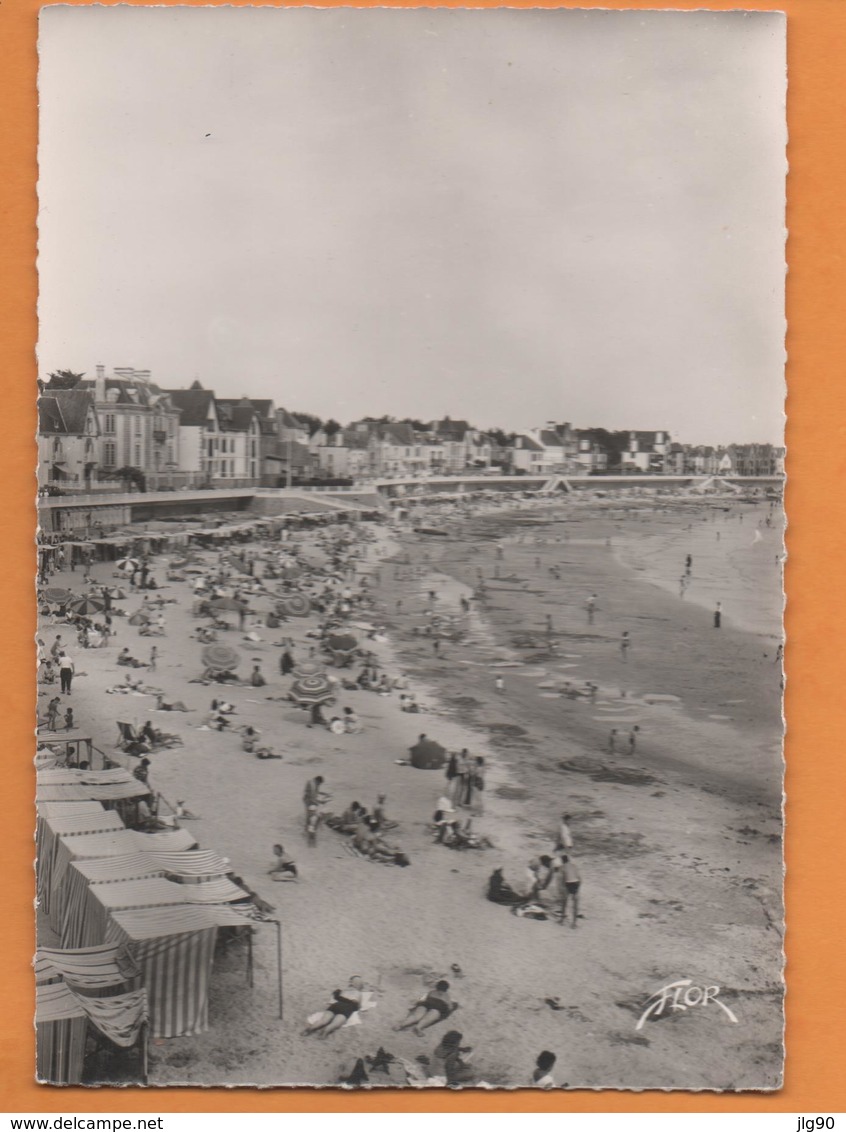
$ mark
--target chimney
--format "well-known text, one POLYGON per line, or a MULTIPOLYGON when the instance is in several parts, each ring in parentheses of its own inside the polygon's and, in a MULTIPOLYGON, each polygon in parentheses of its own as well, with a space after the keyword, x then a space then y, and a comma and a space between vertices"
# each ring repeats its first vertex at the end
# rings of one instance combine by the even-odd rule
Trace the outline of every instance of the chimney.
POLYGON ((105 366, 102 364, 97 364, 96 369, 96 373, 94 395, 95 403, 100 403, 105 402, 105 366))

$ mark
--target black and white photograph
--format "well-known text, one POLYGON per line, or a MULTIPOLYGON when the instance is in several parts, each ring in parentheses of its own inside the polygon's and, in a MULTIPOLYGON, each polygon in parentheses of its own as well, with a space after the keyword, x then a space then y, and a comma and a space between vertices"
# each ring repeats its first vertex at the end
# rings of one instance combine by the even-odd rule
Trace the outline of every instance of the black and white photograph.
POLYGON ((39 34, 37 699, 35 828, 34 1078, 46 1086, 284 1086, 445 1089, 779 1090, 783 1074, 783 666, 786 68, 783 12, 53 6, 41 9, 39 34))

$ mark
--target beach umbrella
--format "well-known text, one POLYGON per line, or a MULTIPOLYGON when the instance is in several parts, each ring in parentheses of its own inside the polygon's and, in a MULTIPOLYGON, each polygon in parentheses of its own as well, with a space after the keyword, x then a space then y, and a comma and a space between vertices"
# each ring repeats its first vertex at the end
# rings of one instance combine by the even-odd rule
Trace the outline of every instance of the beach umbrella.
POLYGON ((300 594, 292 594, 281 598, 279 605, 284 613, 293 616, 307 616, 311 609, 311 604, 308 598, 300 594))
POLYGON ((284 567, 282 571, 282 575, 285 580, 297 580, 303 573, 303 567, 293 564, 284 567))
POLYGON ((351 633, 331 633, 326 640, 326 646, 331 652, 341 654, 349 654, 355 651, 358 646, 358 639, 351 633))
POLYGON ((293 671, 293 675, 295 679, 303 678, 318 675, 325 675, 325 669, 321 664, 311 661, 304 661, 295 665, 293 671))
POLYGON ((126 599, 127 595, 125 591, 119 587, 112 587, 106 591, 113 600, 122 600, 126 599))
POLYGON ((327 677, 323 672, 297 678, 292 686, 290 694, 293 699, 302 706, 326 703, 334 698, 334 691, 327 677))
POLYGON ((132 572, 138 569, 140 565, 139 561, 135 558, 125 557, 127 558, 119 559, 116 563, 116 568, 124 572, 132 572))
POLYGON ((128 618, 128 623, 134 626, 145 625, 149 623, 149 616, 142 610, 138 610, 128 618))
POLYGON ((435 741, 430 739, 422 739, 410 748, 412 766, 418 769, 438 769, 442 768, 446 760, 447 753, 445 748, 435 741))
POLYGON ((227 645, 219 644, 211 644, 204 647, 201 654, 204 663, 207 669, 220 672, 232 671, 239 665, 241 657, 235 649, 227 645))
POLYGON ((75 613, 86 616, 103 611, 105 607, 104 602, 100 599, 88 596, 78 599, 70 603, 70 609, 75 613))
POLYGON ((214 598, 208 602, 208 607, 213 610, 240 611, 244 611, 247 607, 247 603, 231 597, 214 598))
POLYGON ((43 594, 43 598, 47 603, 63 605, 74 599, 75 595, 69 590, 59 587, 48 587, 43 594))

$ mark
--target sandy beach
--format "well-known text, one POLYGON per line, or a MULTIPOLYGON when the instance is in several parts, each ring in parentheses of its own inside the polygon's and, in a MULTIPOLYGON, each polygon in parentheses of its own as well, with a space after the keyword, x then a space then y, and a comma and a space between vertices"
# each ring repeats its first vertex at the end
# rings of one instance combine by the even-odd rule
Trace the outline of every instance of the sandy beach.
MULTIPOLYGON (((389 677, 405 673, 424 712, 400 713, 397 693, 342 692, 337 705, 353 707, 364 725, 359 735, 306 727, 307 715, 283 699, 292 680, 279 674, 280 642, 290 636, 297 661, 307 658, 316 617, 293 620, 250 643, 234 626, 226 640, 242 652, 241 677, 258 661, 268 684, 226 687, 238 723, 251 723, 284 758, 262 761, 242 751, 239 736, 199 729, 218 689, 193 682, 202 672, 189 582, 167 582, 155 563, 165 605, 166 637, 147 640, 123 618, 108 649, 72 649, 77 671, 72 698, 77 725, 118 762, 116 720, 153 725, 179 734, 185 746, 152 755, 151 782, 167 800, 184 800, 196 819, 182 823, 206 846, 226 855, 246 882, 278 909, 284 937, 284 1020, 277 1017, 274 933, 257 928, 255 987, 247 988, 239 956, 223 956, 212 979, 209 1032, 197 1037, 157 1040, 152 1047, 151 1084, 330 1084, 380 1046, 410 1061, 433 1050, 446 1025, 417 1036, 392 1030, 435 975, 448 977, 460 1008, 451 1023, 472 1047, 479 1081, 498 1087, 527 1085, 540 1050, 557 1052, 556 1082, 571 1088, 771 1089, 781 1074, 781 834, 780 581, 780 529, 766 526, 767 507, 728 503, 591 500, 442 518, 445 539, 379 527, 358 572, 379 570, 371 621, 386 627, 385 640, 366 642, 389 677), (519 918, 484 898, 487 879, 496 867, 521 888, 528 859, 550 850, 560 814, 568 812, 582 881, 579 929, 519 918), (397 764, 422 732, 451 750, 466 748, 487 760, 484 812, 473 823, 494 848, 456 853, 433 841, 430 824, 445 774, 397 764), (349 856, 342 837, 324 825, 313 848, 303 838, 302 788, 315 773, 323 776, 336 814, 355 799, 370 807, 381 792, 411 866, 396 869, 349 856), (378 1006, 325 1041, 300 1036, 307 1017, 356 973, 378 990, 378 1006), (105 694, 123 675, 115 656, 125 646, 144 661, 158 648, 157 670, 142 677, 191 709, 188 714, 155 712, 151 696, 105 694), (735 1020, 716 1005, 667 1012, 637 1028, 649 996, 681 978, 718 991, 735 1020), (267 874, 276 841, 299 863, 299 884, 274 884, 267 874), (455 617, 463 639, 434 646, 425 631, 433 610, 455 617), (683 599, 677 591, 687 553, 693 557, 692 580, 683 599), (562 690, 595 682, 594 702, 562 690), (461 609, 482 579, 485 597, 461 609), (584 604, 591 593, 598 595, 591 625, 584 604), (725 610, 719 630, 712 624, 715 601, 725 610), (619 646, 623 631, 632 639, 625 660, 619 646)), ((113 566, 98 564, 91 577, 112 583, 113 566)), ((79 588, 81 579, 65 569, 54 582, 79 588)), ((120 603, 129 615, 142 603, 134 594, 120 603)), ((61 627, 41 626, 48 649, 61 627)), ((251 605, 262 618, 272 603, 259 597, 251 605)))

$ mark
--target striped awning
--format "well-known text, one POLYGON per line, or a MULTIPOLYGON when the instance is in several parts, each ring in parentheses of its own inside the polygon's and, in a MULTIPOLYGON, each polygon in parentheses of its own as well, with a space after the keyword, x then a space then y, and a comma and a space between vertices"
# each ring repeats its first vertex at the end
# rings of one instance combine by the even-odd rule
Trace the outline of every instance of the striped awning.
POLYGON ((228 858, 223 857, 211 850, 201 850, 179 853, 153 850, 148 852, 148 856, 165 870, 169 874, 185 878, 225 876, 233 870, 228 858))
POLYGON ((141 970, 149 1001, 151 1032, 157 1037, 172 1037, 199 1034, 208 1030, 208 991, 218 926, 248 926, 251 920, 224 906, 206 907, 191 905, 178 905, 169 907, 111 912, 106 941, 127 943, 141 970))
POLYGON ((123 985, 139 977, 140 971, 125 946, 110 944, 91 948, 68 950, 41 948, 36 953, 34 964, 37 985, 62 980, 76 988, 95 990, 123 985))
POLYGON ((116 1045, 127 1049, 138 1041, 148 1016, 146 990, 139 989, 106 998, 92 998, 77 994, 64 982, 36 986, 37 1079, 50 1084, 80 1084, 83 1075, 86 1034, 89 1023, 116 1045))
POLYGON ((97 813, 102 812, 102 806, 99 801, 91 800, 84 800, 80 801, 70 800, 43 801, 39 799, 38 804, 38 812, 44 816, 49 817, 54 816, 58 817, 82 813, 97 813))

